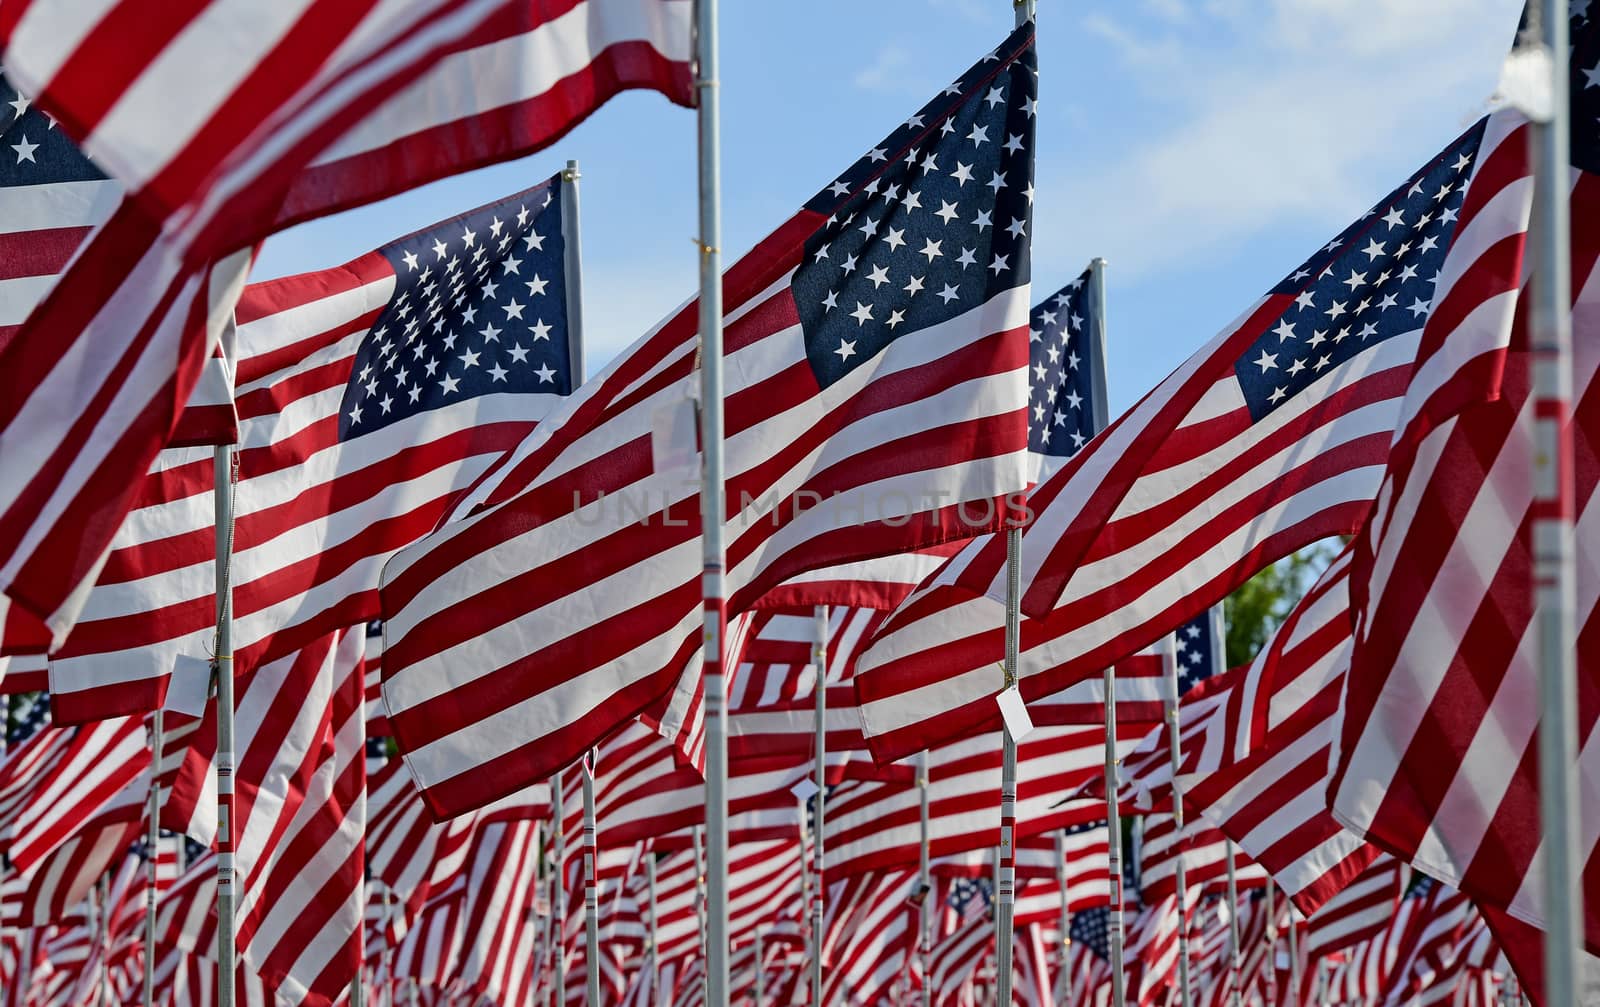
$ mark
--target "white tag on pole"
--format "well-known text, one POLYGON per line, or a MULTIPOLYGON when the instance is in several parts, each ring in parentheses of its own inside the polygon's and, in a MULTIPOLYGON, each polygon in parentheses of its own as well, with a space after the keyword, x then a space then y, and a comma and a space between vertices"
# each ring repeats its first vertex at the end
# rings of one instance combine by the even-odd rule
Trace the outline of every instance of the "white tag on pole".
POLYGON ((802 803, 809 801, 819 791, 819 787, 810 777, 806 777, 791 787, 791 793, 802 803))
POLYGON ((211 663, 207 660, 179 653, 174 661, 163 708, 197 718, 203 716, 208 698, 211 675, 211 663))
POLYGON ((1006 727, 1014 742, 1020 742, 1035 728, 1017 686, 1013 685, 1003 690, 995 696, 1006 727))
POLYGON ((696 410, 693 401, 687 398, 657 408, 652 415, 651 445, 653 470, 659 473, 692 466, 696 459, 698 447, 696 410))
POLYGON ((1290 956, 1284 951, 1280 950, 1276 952, 1275 967, 1279 970, 1287 971, 1291 968, 1290 956))

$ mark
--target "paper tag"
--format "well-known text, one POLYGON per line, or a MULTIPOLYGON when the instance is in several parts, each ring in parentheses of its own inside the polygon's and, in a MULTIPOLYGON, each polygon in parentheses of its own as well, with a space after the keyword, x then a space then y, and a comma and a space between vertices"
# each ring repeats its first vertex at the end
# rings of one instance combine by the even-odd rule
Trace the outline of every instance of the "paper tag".
POLYGON ((175 658, 163 708, 197 718, 203 716, 208 699, 211 674, 210 661, 188 655, 180 654, 175 658))
POLYGON ((818 793, 819 787, 810 777, 806 777, 791 787, 791 792, 801 803, 810 801, 812 797, 818 793))
POLYGON ((692 401, 684 399, 659 407, 653 412, 651 438, 652 462, 654 471, 660 473, 691 466, 695 461, 698 447, 696 410, 692 401))
POLYGON ((996 694, 996 701, 999 707, 1006 727, 1014 742, 1020 742, 1035 728, 1017 686, 1012 686, 996 694))
POLYGON ((1286 951, 1279 950, 1276 955, 1275 966, 1278 970, 1288 971, 1291 966, 1290 958, 1286 951))

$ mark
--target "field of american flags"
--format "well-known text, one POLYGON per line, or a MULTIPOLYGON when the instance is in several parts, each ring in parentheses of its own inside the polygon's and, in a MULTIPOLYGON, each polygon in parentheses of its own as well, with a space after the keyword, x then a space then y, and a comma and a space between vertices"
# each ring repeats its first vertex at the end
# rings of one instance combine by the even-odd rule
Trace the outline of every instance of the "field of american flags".
POLYGON ((1600 1003, 1599 653, 1594 649, 1600 224, 1600 11, 1580 1, 1471 0, 1417 32, 1410 11, 1284 5, 1263 16, 1154 2, 1072 19, 1027 0, 927 0, 927 9, 737 7, 707 0, 0 1, 0 1007, 517 1007, 631 1005, 1307 1007, 1600 1003), (1251 85, 1181 135, 1156 114, 1121 114, 1128 66, 1182 118, 1211 86, 1200 43, 1237 62, 1251 85), (693 210, 696 231, 665 272, 654 237, 693 210), (1468 59, 1457 32, 1481 19, 1501 35, 1468 59), (1267 72, 1290 58, 1342 67, 1326 79, 1267 72), (1105 158, 1131 137, 1147 145, 1143 167, 1105 158))

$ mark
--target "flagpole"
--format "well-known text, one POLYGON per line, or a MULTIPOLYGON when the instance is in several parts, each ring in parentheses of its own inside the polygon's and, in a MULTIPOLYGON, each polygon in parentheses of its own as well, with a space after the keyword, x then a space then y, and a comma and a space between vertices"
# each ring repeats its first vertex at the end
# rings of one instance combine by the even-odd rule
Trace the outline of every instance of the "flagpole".
POLYGON ((812 890, 811 913, 813 953, 811 957, 812 1004, 821 1006, 823 985, 821 948, 823 941, 825 890, 824 832, 825 826, 826 688, 828 651, 827 647, 829 614, 827 606, 817 605, 813 611, 812 663, 814 674, 815 783, 818 788, 813 796, 813 822, 814 886, 812 890))
POLYGON ((582 760, 583 832, 583 858, 585 889, 585 917, 586 951, 585 963, 587 1004, 591 1007, 600 1007, 599 977, 599 950, 597 884, 597 843, 594 796, 594 776, 597 751, 591 750, 589 757, 582 760))
POLYGON ((761 932, 758 925, 754 931, 754 995, 755 1007, 763 1007, 764 1003, 763 944, 761 932))
POLYGON ((151 782, 147 806, 147 849, 145 914, 143 932, 144 951, 143 974, 143 1007, 154 1007, 154 963, 156 951, 156 919, 158 900, 158 867, 160 828, 159 823, 160 801, 159 789, 161 752, 164 745, 164 728, 163 711, 159 708, 153 712, 150 730, 151 758, 151 782))
MULTIPOLYGON (((704 826, 695 826, 693 830, 693 852, 695 860, 695 904, 697 920, 697 932, 702 953, 709 962, 710 954, 706 890, 706 865, 703 836, 704 826)), ((701 982, 709 998, 709 967, 701 982)))
POLYGON ((1072 999, 1072 943, 1070 935, 1071 915, 1069 888, 1070 875, 1067 862, 1066 830, 1057 830, 1055 839, 1056 851, 1056 866, 1060 899, 1059 914, 1060 954, 1057 993, 1062 1002, 1070 1003, 1072 999))
POLYGON ((657 989, 659 981, 657 894, 657 867, 655 854, 653 849, 646 854, 648 948, 649 960, 649 989, 652 997, 660 996, 657 989))
POLYGON ((236 892, 234 800, 234 675, 231 639, 232 619, 231 567, 234 513, 233 446, 221 444, 214 449, 214 493, 216 613, 215 659, 217 687, 216 703, 217 865, 217 1007, 235 1007, 236 932, 235 927, 236 892))
POLYGON ((1291 1007, 1300 1007, 1301 991, 1301 967, 1299 958, 1298 935, 1294 920, 1292 907, 1287 914, 1290 963, 1290 990, 1286 1000, 1291 1007))
POLYGON ((931 988, 930 979, 933 897, 930 872, 930 770, 927 750, 918 753, 917 764, 919 799, 919 882, 922 893, 922 902, 919 908, 919 945, 923 977, 921 1007, 931 1007, 931 988))
MULTIPOLYGON (((1000 832, 995 897, 995 935, 996 1003, 1007 1004, 1011 1003, 1014 934, 1013 930, 1015 869, 1014 839, 1016 823, 1016 743, 1008 724, 1002 726, 1002 762, 1000 832)), ((1019 647, 1021 577, 1020 558, 1022 529, 1009 527, 1006 532, 1006 587, 1004 689, 1016 688, 1019 647)), ((1019 20, 1024 17, 1023 5, 1017 7, 1019 20)))
POLYGON ((581 174, 578 160, 568 160, 562 173, 560 186, 563 242, 563 272, 565 291, 569 364, 574 389, 583 383, 586 378, 583 333, 584 324, 581 273, 581 241, 579 189, 581 174))
POLYGON ((553 957, 553 985, 552 1004, 565 1003, 565 924, 566 918, 564 800, 561 777, 559 773, 551 779, 553 830, 552 887, 551 911, 552 921, 550 945, 553 957))
POLYGON ((1230 960, 1227 972, 1229 993, 1228 1004, 1232 1007, 1240 1007, 1242 994, 1240 989, 1241 953, 1241 938, 1238 917, 1239 910, 1234 845, 1232 840, 1225 840, 1225 859, 1227 894, 1230 913, 1229 918, 1229 942, 1230 960))
POLYGON ((1550 119, 1534 125, 1531 142, 1535 168, 1535 198, 1531 230, 1534 236, 1530 330, 1533 352, 1534 437, 1532 542, 1541 707, 1538 754, 1547 932, 1544 943, 1545 999, 1552 1004, 1579 1003, 1580 973, 1582 861, 1579 857, 1576 719, 1575 570, 1573 512, 1573 444, 1563 427, 1571 412, 1570 182, 1568 60, 1568 4, 1555 0, 1528 5, 1530 28, 1536 15, 1552 68, 1550 119))
POLYGON ((707 1002, 714 1007, 728 1003, 728 945, 726 788, 727 770, 725 687, 723 668, 726 606, 724 572, 723 368, 720 197, 720 119, 717 0, 698 0, 695 9, 696 77, 698 116, 700 290, 699 299, 701 440, 703 448, 701 503, 703 560, 703 633, 707 862, 707 1002))
POLYGON ((1181 765, 1180 716, 1179 684, 1175 637, 1169 634, 1162 643, 1162 659, 1165 667, 1167 720, 1172 781, 1171 785, 1174 823, 1176 908, 1178 916, 1178 954, 1181 1007, 1193 1007, 1189 964, 1189 938, 1186 907, 1187 896, 1186 871, 1183 853, 1184 816, 1183 789, 1179 777, 1181 765))
MULTIPOLYGON (((1109 949, 1111 953, 1112 992, 1111 1007, 1125 1007, 1122 853, 1120 812, 1117 801, 1118 781, 1116 742, 1115 671, 1109 665, 1103 672, 1105 739, 1104 779, 1107 807, 1108 853, 1110 873, 1111 901, 1109 916, 1109 949)), ((1097 322, 1092 328, 1102 342, 1097 359, 1103 364, 1105 358, 1103 341, 1106 328, 1106 305, 1104 273, 1108 261, 1098 257, 1090 262, 1090 300, 1097 322)), ((1093 403, 1097 432, 1108 424, 1108 407, 1101 396, 1095 396, 1093 403)), ((1103 389, 1105 376, 1103 372, 1099 376, 1103 389)))

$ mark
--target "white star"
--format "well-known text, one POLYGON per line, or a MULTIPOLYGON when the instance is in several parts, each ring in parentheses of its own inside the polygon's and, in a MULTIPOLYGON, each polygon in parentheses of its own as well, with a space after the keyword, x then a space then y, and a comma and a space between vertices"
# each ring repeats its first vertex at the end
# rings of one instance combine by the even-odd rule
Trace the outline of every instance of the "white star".
POLYGON ((847 275, 853 272, 857 267, 857 255, 849 255, 842 267, 842 271, 847 275))
POLYGON ((19 119, 23 116, 30 105, 30 100, 19 93, 15 99, 8 103, 13 109, 15 114, 15 118, 19 119))
POLYGON ((362 417, 363 407, 357 405, 350 411, 349 415, 352 425, 357 424, 361 421, 362 417))
POLYGON ((479 354, 469 349, 462 354, 459 358, 463 363, 465 367, 469 369, 479 364, 479 354))
POLYGON ((958 257, 957 264, 964 267, 975 264, 975 250, 963 248, 961 255, 958 257))
POLYGON ((974 125, 967 139, 974 142, 975 146, 980 146, 988 140, 987 133, 987 127, 983 126, 974 125))
POLYGON ((18 144, 11 145, 11 149, 16 152, 17 156, 16 164, 21 164, 24 160, 38 164, 34 155, 40 144, 30 142, 24 134, 18 144))
POLYGON ((900 247, 905 244, 904 236, 904 229, 891 228, 885 237, 885 241, 892 250, 896 250, 900 247))
POLYGON ((482 297, 485 299, 493 299, 496 295, 498 287, 497 282, 489 281, 482 286, 482 297))
POLYGON ((909 212, 921 208, 920 201, 920 193, 916 191, 910 191, 902 202, 902 207, 909 212))
POLYGON ((1291 376, 1298 375, 1305 367, 1304 361, 1296 359, 1291 365, 1286 373, 1291 376))
POLYGON ((1281 319, 1279 325, 1271 331, 1278 335, 1280 339, 1280 343, 1290 338, 1295 338, 1294 328, 1294 324, 1290 323, 1285 319, 1281 319))
POLYGON ((887 153, 886 148, 876 148, 869 152, 868 157, 872 163, 876 163, 886 160, 887 153))
POLYGON ((994 87, 989 92, 985 100, 991 109, 1005 101, 1002 87, 994 87))
POLYGON ((1384 246, 1373 239, 1369 239, 1369 245, 1363 250, 1369 257, 1369 262, 1384 254, 1384 246))
POLYGON ((1284 388, 1280 387, 1275 387, 1274 391, 1268 397, 1268 401, 1274 405, 1286 397, 1284 388))
POLYGON ((476 233, 469 229, 464 227, 462 239, 466 247, 473 247, 475 243, 476 233))
POLYGON ((1345 280, 1340 282, 1346 285, 1353 291, 1359 286, 1366 282, 1366 277, 1364 273, 1357 273, 1352 269, 1350 276, 1345 280))
POLYGON ((1035 98, 1028 96, 1024 101, 1022 106, 1023 110, 1028 116, 1033 117, 1036 113, 1037 103, 1035 98))
POLYGON ((1471 159, 1467 154, 1462 153, 1454 164, 1453 169, 1458 173, 1466 169, 1471 164, 1471 159))
POLYGON ((435 359, 431 358, 424 364, 427 376, 432 377, 436 370, 439 362, 435 359))
POLYGON ((940 247, 943 242, 936 242, 931 239, 925 239, 925 247, 919 253, 925 255, 930 263, 936 258, 942 255, 940 247))
POLYGON ((950 175, 958 182, 958 186, 962 186, 973 178, 970 166, 958 162, 957 169, 950 175))
POLYGON ((1021 237, 1025 229, 1026 225, 1023 220, 1014 218, 1012 222, 1006 229, 1013 237, 1021 237))
POLYGON ((524 237, 525 250, 543 250, 543 237, 535 231, 531 231, 524 237))
POLYGON ((1387 214, 1382 218, 1389 226, 1391 230, 1395 227, 1402 226, 1404 222, 1403 213, 1400 207, 1396 206, 1387 214))
POLYGON ((943 219, 946 225, 958 217, 957 205, 946 201, 941 201, 942 205, 940 210, 935 214, 943 219))
POLYGON ((1419 317, 1425 315, 1429 310, 1430 305, 1419 298, 1415 298, 1413 304, 1408 309, 1413 313, 1414 317, 1419 317))
POLYGON ((1071 436, 1074 444, 1074 448, 1081 448, 1087 440, 1080 432, 1074 432, 1071 436))
POLYGON ((549 368, 547 364, 542 364, 540 368, 535 371, 542 383, 552 383, 555 372, 553 369, 549 368))
POLYGON ((503 271, 502 276, 520 271, 521 260, 514 257, 505 258, 502 263, 503 271))
POLYGON ((535 324, 530 328, 535 341, 547 341, 553 326, 543 322, 542 318, 536 320, 535 324))
POLYGON ((994 257, 988 268, 997 275, 1001 272, 1009 268, 1007 260, 1008 256, 1002 255, 994 257))
POLYGON ((873 283, 875 289, 888 282, 887 269, 881 265, 873 267, 868 276, 869 281, 873 283))
POLYGON ((856 310, 849 314, 858 321, 858 327, 863 326, 866 321, 872 320, 872 315, 870 307, 858 301, 856 310))
POLYGON ((529 212, 524 205, 519 205, 519 211, 516 217, 519 228, 520 227, 525 225, 529 212))
POLYGON ((422 391, 421 384, 410 386, 406 389, 410 403, 414 404, 418 402, 422 391))
POLYGON ((923 278, 920 276, 912 275, 905 287, 901 288, 906 292, 913 295, 919 292, 923 289, 923 278))
POLYGON ((978 231, 981 233, 986 229, 992 226, 992 212, 989 210, 980 210, 973 222, 978 231))
POLYGON ((947 305, 951 300, 957 299, 959 295, 956 288, 947 283, 938 294, 947 305))
POLYGON ((824 244, 818 248, 814 255, 814 262, 822 261, 829 258, 828 254, 831 244, 824 244))
POLYGON ((1008 135, 1008 139, 1003 149, 1010 153, 1017 153, 1023 149, 1023 143, 1021 135, 1008 135))
POLYGON ((534 279, 525 283, 529 290, 530 298, 537 295, 545 294, 549 281, 544 279, 536 273, 534 279))
POLYGON ((1345 313, 1347 313, 1344 302, 1340 302, 1334 301, 1326 313, 1330 319, 1336 318, 1345 313))
POLYGON ((904 318, 903 312, 899 310, 893 310, 885 324, 888 328, 892 330, 899 324, 903 322, 904 318))
POLYGON ((1067 401, 1070 408, 1076 409, 1081 408, 1082 396, 1078 394, 1073 390, 1069 389, 1067 396, 1067 401))
POLYGON ((413 252, 408 251, 402 254, 403 260, 410 271, 415 271, 418 263, 417 255, 413 252))
POLYGON ((1276 369, 1278 365, 1276 364, 1277 354, 1268 354, 1263 348, 1259 358, 1252 362, 1258 365, 1263 373, 1270 369, 1276 369))
POLYGON ((524 306, 514 298, 503 307, 508 319, 514 318, 521 319, 524 306))
POLYGON ((1331 362, 1331 355, 1324 355, 1317 360, 1314 366, 1316 370, 1321 370, 1326 368, 1331 362))
POLYGON ((837 308, 837 291, 829 291, 822 303, 825 308, 830 309, 837 308))
POLYGON ((459 390, 459 380, 447 374, 444 380, 439 383, 442 390, 442 394, 446 395, 459 390))
POLYGON ((1004 177, 999 171, 993 173, 991 181, 987 184, 996 193, 1007 186, 1004 177))
POLYGON ((386 395, 379 403, 382 413, 386 415, 390 412, 393 402, 392 396, 386 395))
POLYGON ((480 334, 484 337, 484 342, 497 341, 501 331, 490 322, 484 329, 480 330, 480 334))
POLYGON ((525 362, 529 350, 518 344, 510 348, 509 353, 514 362, 525 362))
POLYGON ((489 372, 492 376, 492 381, 504 381, 509 372, 503 368, 496 362, 489 372))
POLYGON ((1584 69, 1580 68, 1587 79, 1585 86, 1585 90, 1590 87, 1600 86, 1600 62, 1597 62, 1595 67, 1584 69))
POLYGON ((846 195, 849 191, 849 187, 842 179, 838 180, 829 187, 831 194, 838 196, 846 195))
POLYGON ((1422 244, 1419 249, 1419 253, 1425 253, 1430 251, 1437 247, 1437 240, 1434 236, 1430 235, 1425 237, 1422 244))

